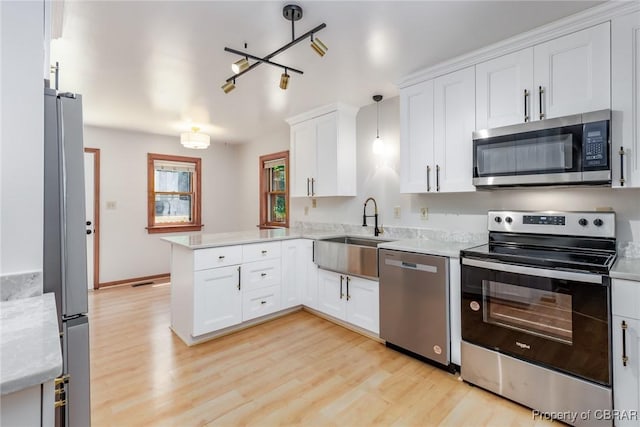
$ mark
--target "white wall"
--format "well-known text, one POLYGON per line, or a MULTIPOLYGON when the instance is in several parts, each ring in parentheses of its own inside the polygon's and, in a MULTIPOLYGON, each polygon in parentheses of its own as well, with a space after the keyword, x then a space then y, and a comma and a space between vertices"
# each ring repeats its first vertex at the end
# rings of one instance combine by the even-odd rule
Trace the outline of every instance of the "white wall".
POLYGON ((85 147, 101 149, 100 238, 100 283, 166 273, 170 272, 170 244, 159 239, 170 234, 148 234, 145 228, 147 224, 147 152, 197 157, 202 158, 202 219, 204 226, 201 232, 210 233, 240 230, 236 212, 241 211, 237 196, 238 162, 238 146, 213 143, 207 150, 190 150, 180 145, 178 136, 172 137, 89 126, 85 126, 84 139, 85 147), (116 202, 116 209, 106 209, 107 202, 116 202))
POLYGON ((486 212, 491 209, 572 210, 593 210, 600 207, 612 207, 617 213, 618 237, 619 241, 640 240, 640 189, 617 190, 604 188, 527 189, 485 191, 470 193, 414 195, 400 195, 399 190, 399 97, 394 97, 380 102, 380 135, 391 148, 391 155, 383 161, 374 157, 371 146, 376 130, 376 108, 374 104, 361 108, 357 116, 357 174, 358 196, 341 198, 317 198, 317 208, 311 208, 311 198, 292 198, 292 219, 302 221, 361 224, 364 199, 371 196, 377 199, 382 225, 388 225, 482 232, 486 230, 486 212), (420 207, 428 207, 428 220, 420 220, 420 207), (401 219, 393 218, 394 206, 401 206, 401 219), (304 214, 304 207, 309 207, 309 215, 304 214))
POLYGON ((289 126, 283 121, 281 128, 277 131, 250 143, 242 144, 239 149, 239 160, 242 167, 239 182, 238 195, 241 208, 238 213, 238 219, 240 227, 246 230, 255 229, 259 222, 260 205, 259 172, 260 166, 259 157, 263 155, 289 150, 289 141, 290 137, 289 126))
POLYGON ((1 1, 0 6, 0 91, 1 95, 0 132, 0 273, 5 274, 42 270, 43 214, 43 135, 44 123, 43 90, 44 86, 42 73, 44 57, 43 35, 44 31, 44 2, 17 2, 1 1))

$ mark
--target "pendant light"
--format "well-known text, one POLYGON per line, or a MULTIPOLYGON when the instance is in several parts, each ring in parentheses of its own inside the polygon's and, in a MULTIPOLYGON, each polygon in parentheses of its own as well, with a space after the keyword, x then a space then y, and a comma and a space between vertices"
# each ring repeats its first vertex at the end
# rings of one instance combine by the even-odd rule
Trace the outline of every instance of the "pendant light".
POLYGON ((373 99, 376 103, 377 116, 376 123, 376 137, 372 144, 372 150, 375 155, 381 155, 385 154, 385 147, 383 139, 379 135, 379 102, 383 99, 383 95, 373 95, 373 99))
POLYGON ((187 132, 181 133, 180 138, 181 143, 184 147, 192 149, 205 149, 209 147, 210 143, 210 136, 199 132, 200 128, 196 127, 192 127, 191 131, 187 132))

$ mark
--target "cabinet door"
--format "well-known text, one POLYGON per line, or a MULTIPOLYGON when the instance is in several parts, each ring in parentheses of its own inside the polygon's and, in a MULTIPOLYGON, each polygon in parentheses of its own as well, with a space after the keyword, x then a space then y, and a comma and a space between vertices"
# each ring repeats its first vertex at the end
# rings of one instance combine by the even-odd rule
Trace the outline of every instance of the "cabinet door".
POLYGON ((291 197, 306 197, 311 195, 310 179, 315 175, 316 167, 316 133, 315 124, 310 121, 297 124, 291 127, 291 155, 292 159, 291 166, 290 185, 291 183, 290 194, 291 197))
POLYGON ((434 84, 434 126, 435 132, 434 151, 436 163, 436 191, 447 192, 476 191, 472 181, 472 133, 475 128, 475 74, 474 67, 470 67, 435 79, 434 84))
POLYGON ((533 76, 533 48, 529 48, 476 65, 476 129, 486 129, 522 123, 531 119, 533 76))
POLYGON ((337 112, 332 112, 314 119, 316 131, 316 156, 317 160, 315 172, 313 176, 312 191, 312 196, 331 196, 339 194, 337 181, 338 173, 337 169, 338 147, 337 116, 337 112))
POLYGON ((302 245, 305 240, 289 240, 282 243, 282 307, 283 309, 295 306, 300 304, 300 294, 302 290, 302 283, 304 279, 303 275, 304 271, 298 267, 299 263, 300 255, 303 249, 302 245))
POLYGON ((434 170, 435 163, 433 158, 434 150, 434 118, 433 79, 401 90, 400 95, 400 154, 401 158, 400 179, 400 193, 422 193, 430 191, 435 191, 434 170))
POLYGON ((313 261, 313 246, 314 242, 311 240, 305 239, 301 240, 300 249, 298 253, 299 257, 297 263, 298 275, 300 279, 299 283, 301 290, 301 301, 303 305, 316 309, 318 308, 318 267, 313 261))
POLYGON ((345 276, 340 274, 320 269, 318 271, 318 310, 341 320, 346 320, 346 283, 345 276))
POLYGON ((350 276, 349 275, 347 287, 347 304, 346 321, 376 334, 379 334, 379 282, 350 276))
POLYGON ((611 25, 612 49, 611 54, 612 58, 612 108, 613 112, 612 127, 612 186, 617 187, 640 187, 640 11, 629 15, 613 19, 611 25), (621 168, 619 151, 622 147, 624 152, 622 168, 621 168), (625 181, 621 182, 623 176, 625 181))
POLYGON ((237 265, 194 272, 194 306, 193 337, 241 323, 242 319, 242 304, 240 284, 240 271, 237 265))
MULTIPOLYGON (((640 321, 632 319, 614 315, 612 328, 613 332, 612 336, 613 378, 614 409, 629 414, 631 410, 637 412, 640 408, 640 378, 639 374, 640 362, 638 358, 640 355, 640 321), (622 334, 623 336, 622 322, 625 322, 627 328, 624 332, 625 336, 625 348, 623 348, 622 334), (623 353, 623 349, 628 358, 625 367, 622 360, 623 353)), ((640 423, 637 419, 633 420, 625 419, 627 417, 620 417, 616 419, 616 426, 620 427, 633 426, 638 427, 640 423)))
POLYGON ((542 104, 543 118, 551 118, 605 109, 609 109, 611 105, 610 76, 610 23, 608 22, 538 45, 534 47, 534 98, 535 110, 533 111, 535 120, 540 120, 539 87, 543 87, 542 104))

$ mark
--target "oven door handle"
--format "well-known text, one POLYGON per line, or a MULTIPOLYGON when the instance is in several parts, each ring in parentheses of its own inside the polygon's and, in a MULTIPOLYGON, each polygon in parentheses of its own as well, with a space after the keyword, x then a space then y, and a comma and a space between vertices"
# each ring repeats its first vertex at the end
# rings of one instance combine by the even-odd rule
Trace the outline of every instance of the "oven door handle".
POLYGON ((542 268, 522 266, 518 265, 499 263, 474 259, 462 258, 462 264, 464 265, 511 273, 542 277, 553 279, 566 280, 598 284, 602 284, 603 280, 602 275, 584 273, 570 272, 559 270, 551 270, 542 268))

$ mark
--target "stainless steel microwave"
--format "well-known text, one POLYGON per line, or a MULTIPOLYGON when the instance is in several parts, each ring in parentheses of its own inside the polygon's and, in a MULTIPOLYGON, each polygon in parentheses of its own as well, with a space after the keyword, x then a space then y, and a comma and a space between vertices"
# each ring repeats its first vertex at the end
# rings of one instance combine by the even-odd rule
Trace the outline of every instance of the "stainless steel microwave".
POLYGON ((611 176, 610 109, 593 112, 473 132, 473 184, 479 188, 487 188, 523 186, 570 185, 611 185, 611 176))

